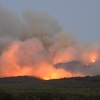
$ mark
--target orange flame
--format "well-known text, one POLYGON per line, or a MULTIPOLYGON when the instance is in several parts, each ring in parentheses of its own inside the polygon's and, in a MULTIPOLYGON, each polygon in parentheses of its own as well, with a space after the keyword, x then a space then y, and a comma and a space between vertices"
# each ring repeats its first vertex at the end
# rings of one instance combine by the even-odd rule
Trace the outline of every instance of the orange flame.
POLYGON ((55 79, 59 79, 60 77, 55 73, 54 73, 50 75, 52 76, 50 77, 44 77, 44 80, 55 79))
POLYGON ((91 61, 94 62, 95 62, 95 60, 91 61))
POLYGON ((94 53, 96 54, 90 54, 89 59, 88 61, 90 61, 86 63, 88 64, 85 65, 89 65, 89 63, 92 63, 96 62, 96 60, 100 59, 98 58, 98 54, 94 53))
MULTIPOLYGON (((22 51, 18 51, 19 49, 20 42, 15 42, 17 43, 13 43, 9 50, 5 51, 1 57, 2 57, 1 65, 1 69, 2 75, 0 72, 0 75, 5 76, 17 76, 30 75, 39 77, 46 80, 50 79, 54 79, 66 77, 71 77, 71 73, 68 72, 63 69, 57 69, 51 64, 45 61, 40 62, 42 61, 35 62, 35 64, 31 62, 30 61, 27 65, 23 65, 23 63, 19 64, 20 63, 19 61, 20 57, 23 57, 22 62, 25 61, 24 63, 26 63, 28 59, 26 59, 31 56, 31 54, 29 50, 26 55, 23 55, 21 52, 20 54, 18 53, 22 51), (25 56, 26 58, 24 58, 25 56)), ((35 54, 33 53, 37 51, 33 50, 35 51, 31 53, 34 55, 35 54)), ((34 46, 33 48, 34 49, 34 46)))
MULTIPOLYGON (((30 75, 39 77, 45 80, 54 79, 62 78, 67 77, 72 77, 74 74, 76 77, 76 73, 71 73, 66 70, 66 72, 64 69, 60 68, 56 69, 53 65, 53 64, 48 61, 47 61, 46 57, 44 60, 43 55, 42 56, 36 53, 39 53, 39 51, 43 51, 44 48, 41 45, 40 47, 36 45, 37 46, 36 48, 34 43, 37 43, 32 40, 28 40, 25 42, 19 42, 19 41, 12 43, 11 47, 9 47, 9 49, 3 52, 3 54, 1 56, 0 61, 1 59, 0 66, 1 66, 0 69, 1 73, 0 71, 0 76, 13 76, 26 75, 30 75), (30 46, 28 47, 25 45, 30 44, 30 46), (35 60, 33 59, 36 58, 35 60), (27 42, 29 43, 26 43, 27 42)), ((96 53, 92 52, 94 53, 91 53, 86 56, 84 54, 84 58, 85 60, 87 65, 92 62, 96 62, 94 61, 98 60, 98 53, 94 52, 96 53)), ((65 56, 64 55, 64 59, 66 56, 66 60, 65 58, 64 61, 70 61, 72 59, 74 59, 73 55, 71 58, 70 57, 71 52, 70 54, 69 52, 69 55, 65 56), (67 58, 70 58, 70 60, 69 59, 67 58)), ((58 59, 60 58, 60 62, 62 60, 61 57, 63 56, 59 56, 58 59)), ((81 77, 81 73, 79 73, 80 75, 81 77)))
POLYGON ((37 76, 45 80, 53 79, 57 79, 66 77, 70 77, 73 75, 69 72, 65 71, 65 70, 60 68, 58 69, 57 69, 51 65, 46 63, 42 63, 44 64, 41 64, 38 70, 35 74, 35 75, 39 75, 37 76), (45 66, 45 67, 44 68, 44 66, 45 66))
POLYGON ((94 62, 98 59, 98 55, 96 54, 92 54, 90 57, 90 62, 94 62))

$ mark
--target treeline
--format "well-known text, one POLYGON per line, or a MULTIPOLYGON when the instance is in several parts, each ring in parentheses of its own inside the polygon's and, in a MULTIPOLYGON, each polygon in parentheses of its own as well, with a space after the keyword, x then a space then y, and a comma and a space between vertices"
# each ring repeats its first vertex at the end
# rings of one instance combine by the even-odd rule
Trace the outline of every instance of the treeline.
POLYGON ((42 80, 38 78, 34 77, 24 76, 24 80, 22 75, 18 77, 0 78, 0 100, 100 100, 100 76, 96 76, 90 77, 89 76, 85 77, 80 77, 66 78, 51 80, 42 80))

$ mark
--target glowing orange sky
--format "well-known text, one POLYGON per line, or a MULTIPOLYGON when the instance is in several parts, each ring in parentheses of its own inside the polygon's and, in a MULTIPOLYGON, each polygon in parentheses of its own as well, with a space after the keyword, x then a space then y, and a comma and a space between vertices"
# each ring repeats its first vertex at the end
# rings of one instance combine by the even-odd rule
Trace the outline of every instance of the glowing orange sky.
MULTIPOLYGON (((40 52, 38 51, 43 49, 43 48, 39 42, 40 48, 39 46, 37 50, 35 44, 34 44, 30 41, 36 41, 37 43, 37 40, 31 39, 33 40, 28 40, 25 42, 21 42, 17 41, 12 43, 12 44, 9 48, 9 49, 4 52, 1 57, 1 62, 2 60, 1 67, 2 65, 1 69, 3 73, 2 72, 2 76, 12 76, 27 75, 31 75, 39 77, 46 80, 51 79, 55 79, 67 77, 72 77, 72 73, 68 71, 61 68, 56 69, 50 62, 48 62, 43 58, 40 59, 39 56, 38 58, 35 62, 35 63, 30 62, 30 58, 28 58, 32 55, 34 55, 38 53, 36 52, 40 52), (27 42, 32 45, 31 49, 27 48, 28 47, 24 44, 27 44, 27 42), (20 63, 20 58, 24 60, 20 63), (23 51, 20 51, 20 47, 21 49, 23 51), (28 52, 27 53, 27 54, 24 53, 28 52), (42 63, 41 61, 42 59, 42 63), (23 49, 24 48, 26 49, 23 49)), ((87 63, 94 62, 98 59, 98 54, 96 53, 91 53, 87 56, 89 56, 88 59, 89 62, 87 63)), ((71 53, 66 56, 60 56, 58 57, 63 57, 61 58, 58 59, 64 59, 62 58, 65 57, 66 60, 66 57, 69 62, 68 57, 71 61, 70 54, 71 56, 71 53)), ((76 75, 81 75, 81 73, 76 73, 76 75)), ((39 55, 35 56, 37 57, 39 55)), ((73 57, 72 58, 73 60, 73 57)))

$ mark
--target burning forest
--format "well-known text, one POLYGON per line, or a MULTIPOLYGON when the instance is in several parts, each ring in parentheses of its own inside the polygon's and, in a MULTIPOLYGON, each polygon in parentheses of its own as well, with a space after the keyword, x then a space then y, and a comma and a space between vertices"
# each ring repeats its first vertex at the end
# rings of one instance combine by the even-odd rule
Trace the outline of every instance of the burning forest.
POLYGON ((78 41, 75 36, 74 34, 63 29, 59 24, 58 20, 49 15, 48 13, 42 12, 33 11, 28 9, 24 11, 23 12, 21 18, 15 13, 1 7, 0 8, 0 77, 28 75, 39 77, 46 80, 50 79, 54 79, 66 77, 85 76, 89 75, 90 76, 99 75, 100 73, 100 48, 99 44, 93 43, 95 44, 91 44, 84 42, 78 41))

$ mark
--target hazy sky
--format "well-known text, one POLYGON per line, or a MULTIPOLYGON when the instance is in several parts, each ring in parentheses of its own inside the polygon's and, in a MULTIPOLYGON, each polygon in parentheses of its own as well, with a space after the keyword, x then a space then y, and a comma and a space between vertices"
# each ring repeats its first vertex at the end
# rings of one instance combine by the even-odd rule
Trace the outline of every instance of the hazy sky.
POLYGON ((0 0, 0 3, 1 7, 8 9, 15 12, 21 16, 22 11, 26 9, 30 9, 40 11, 44 11, 48 13, 52 16, 58 19, 60 24, 64 29, 69 31, 75 34, 78 39, 79 40, 91 42, 99 42, 100 44, 100 0, 0 0))

